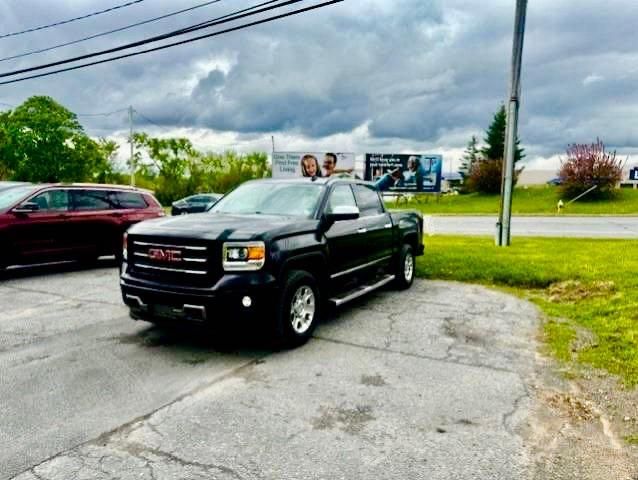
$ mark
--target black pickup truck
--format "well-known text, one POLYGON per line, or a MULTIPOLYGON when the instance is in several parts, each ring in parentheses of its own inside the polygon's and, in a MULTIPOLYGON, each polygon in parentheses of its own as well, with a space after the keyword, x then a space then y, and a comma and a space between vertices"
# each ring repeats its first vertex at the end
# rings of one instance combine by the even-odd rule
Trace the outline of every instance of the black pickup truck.
POLYGON ((418 212, 387 212, 379 193, 371 184, 348 178, 315 178, 287 180, 262 180, 247 182, 228 194, 207 213, 145 221, 132 227, 125 237, 121 281, 122 296, 133 318, 156 322, 197 322, 212 325, 222 322, 246 322, 246 328, 254 328, 255 324, 248 321, 267 322, 280 343, 288 346, 300 345, 310 337, 325 306, 338 306, 390 283, 402 289, 411 287, 415 270, 415 256, 423 254, 423 218, 418 212))

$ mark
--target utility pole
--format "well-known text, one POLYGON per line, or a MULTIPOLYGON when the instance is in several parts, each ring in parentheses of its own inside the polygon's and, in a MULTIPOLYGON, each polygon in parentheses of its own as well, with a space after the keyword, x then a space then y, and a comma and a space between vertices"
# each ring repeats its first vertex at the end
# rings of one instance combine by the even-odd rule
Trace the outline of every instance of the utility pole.
POLYGON ((512 65, 510 91, 507 113, 507 124, 505 138, 504 160, 501 195, 501 201, 497 226, 497 246, 509 246, 511 242, 511 215, 514 169, 514 163, 516 151, 517 128, 520 97, 520 82, 527 0, 516 0, 516 6, 514 35, 512 55, 512 65))
POLYGON ((130 148, 130 160, 131 176, 130 178, 131 186, 135 186, 135 173, 136 167, 134 159, 134 152, 133 129, 133 115, 134 111, 132 106, 129 106, 129 120, 130 134, 129 138, 130 148))

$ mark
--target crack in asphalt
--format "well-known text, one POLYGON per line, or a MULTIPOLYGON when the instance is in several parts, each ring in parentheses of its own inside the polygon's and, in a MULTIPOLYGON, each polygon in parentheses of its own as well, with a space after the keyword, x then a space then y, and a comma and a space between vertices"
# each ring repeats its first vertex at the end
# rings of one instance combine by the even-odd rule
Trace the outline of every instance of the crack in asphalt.
POLYGON ((521 436, 515 433, 512 427, 508 423, 510 419, 514 416, 521 407, 521 403, 523 400, 531 398, 531 396, 525 383, 520 379, 525 391, 526 392, 515 399, 513 407, 510 411, 503 414, 502 425, 504 429, 508 433, 513 436, 521 436))
POLYGON ((5 285, 4 288, 10 289, 21 292, 48 295, 70 301, 75 302, 79 302, 83 304, 87 303, 114 306, 121 306, 121 303, 110 302, 102 300, 92 299, 83 299, 62 294, 54 292, 50 292, 45 290, 33 289, 24 287, 20 287, 9 285, 5 285))
POLYGON ((31 473, 41 480, 47 480, 35 473, 36 469, 56 459, 66 456, 73 457, 73 452, 84 446, 106 444, 109 439, 119 434, 123 436, 129 434, 142 427, 144 422, 157 413, 199 393, 216 384, 233 377, 244 370, 252 367, 258 364, 270 355, 265 355, 258 358, 253 359, 218 376, 214 379, 188 392, 181 395, 169 402, 149 412, 121 425, 90 440, 79 443, 63 451, 57 453, 41 461, 37 464, 19 473, 12 478, 16 478, 25 473, 31 473))
MULTIPOLYGON (((242 480, 245 478, 234 469, 225 465, 213 463, 205 463, 194 461, 190 461, 182 458, 172 453, 155 448, 151 448, 136 442, 127 442, 116 447, 122 451, 129 454, 134 457, 144 461, 151 469, 154 462, 143 454, 153 455, 169 462, 175 463, 183 467, 196 467, 205 471, 217 470, 222 473, 227 474, 237 479, 242 480)), ((150 478, 156 478, 152 473, 150 478)))
POLYGON ((487 365, 479 365, 465 362, 448 360, 444 357, 437 357, 391 349, 385 349, 387 348, 359 344, 352 342, 345 341, 319 336, 313 336, 314 339, 331 343, 353 347, 368 350, 388 353, 438 362, 489 370, 497 372, 519 375, 516 371, 500 367, 496 367, 487 365))

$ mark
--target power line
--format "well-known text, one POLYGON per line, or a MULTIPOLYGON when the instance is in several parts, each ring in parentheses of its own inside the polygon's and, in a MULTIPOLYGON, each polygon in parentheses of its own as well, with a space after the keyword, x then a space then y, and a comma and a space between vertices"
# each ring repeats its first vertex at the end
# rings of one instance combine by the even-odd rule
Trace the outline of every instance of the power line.
MULTIPOLYGON (((149 49, 109 58, 97 61, 57 70, 6 81, 0 83, 2 85, 19 82, 30 79, 43 77, 55 74, 79 69, 95 65, 106 63, 125 58, 136 56, 169 48, 189 43, 203 39, 209 38, 263 24, 328 6, 334 4, 343 2, 345 0, 332 0, 296 10, 293 10, 283 14, 277 15, 212 33, 149 49)), ((301 0, 295 0, 295 3, 301 0)), ((2 76, 7 76, 7 74, 3 74, 2 76)))
POLYGON ((1 73, 0 77, 5 77, 44 69, 112 53, 159 41, 173 37, 182 35, 221 24, 231 22, 238 19, 254 15, 305 0, 288 0, 280 4, 258 9, 256 8, 276 2, 280 0, 270 0, 260 4, 241 10, 204 22, 188 27, 152 37, 146 39, 99 51, 37 66, 1 73))
MULTIPOLYGON (((105 116, 103 117, 109 116, 126 111, 127 110, 129 110, 127 108, 123 108, 121 109, 120 109, 108 112, 98 113, 74 113, 76 116, 81 117, 100 117, 105 116)), ((0 105, 12 108, 16 108, 16 105, 9 104, 4 102, 0 102, 0 105)))
POLYGON ((139 110, 134 109, 133 112, 139 116, 147 122, 159 128, 164 128, 164 127, 155 122, 140 112, 139 111, 139 110))
POLYGON ((50 28, 95 16, 99 15, 130 6, 143 2, 145 0, 133 0, 124 4, 117 5, 104 10, 90 13, 85 15, 62 21, 42 26, 32 28, 21 31, 0 35, 0 39, 37 31, 50 28))
POLYGON ((176 11, 163 15, 139 22, 128 25, 115 29, 103 32, 72 41, 37 50, 30 51, 24 53, 3 58, 0 58, 0 62, 6 61, 46 52, 56 49, 80 43, 86 41, 126 30, 154 22, 167 18, 208 6, 217 3, 223 0, 212 0, 192 7, 176 11))
POLYGON ((128 110, 128 108, 123 108, 114 111, 102 113, 76 113, 75 115, 79 117, 105 117, 113 115, 119 113, 124 112, 128 110))

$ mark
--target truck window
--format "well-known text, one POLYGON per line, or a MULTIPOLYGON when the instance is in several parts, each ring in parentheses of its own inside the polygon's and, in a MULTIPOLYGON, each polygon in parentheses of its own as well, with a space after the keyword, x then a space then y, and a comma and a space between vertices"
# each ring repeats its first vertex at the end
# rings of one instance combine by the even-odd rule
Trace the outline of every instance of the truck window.
POLYGON ((378 215, 384 212, 383 206, 380 199, 377 191, 369 186, 356 184, 354 188, 356 196, 357 204, 360 210, 361 216, 371 216, 378 215))
POLYGON ((308 218, 315 213, 324 188, 320 185, 308 184, 295 184, 272 182, 256 182, 242 185, 221 199, 209 212, 213 213, 244 214, 259 214, 303 217, 308 218))
POLYGON ((326 207, 326 213, 332 213, 336 207, 342 206, 357 207, 356 201, 351 188, 350 185, 337 185, 332 191, 326 207))

